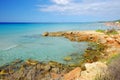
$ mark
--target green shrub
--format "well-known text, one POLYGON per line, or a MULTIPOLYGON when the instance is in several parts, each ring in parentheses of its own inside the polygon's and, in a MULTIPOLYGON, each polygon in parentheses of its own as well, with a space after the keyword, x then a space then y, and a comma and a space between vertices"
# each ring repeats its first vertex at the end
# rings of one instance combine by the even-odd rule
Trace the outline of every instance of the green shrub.
POLYGON ((114 29, 109 29, 104 33, 108 35, 114 35, 119 33, 114 29))
POLYGON ((104 33, 106 31, 104 30, 99 29, 95 31, 98 32, 104 33))

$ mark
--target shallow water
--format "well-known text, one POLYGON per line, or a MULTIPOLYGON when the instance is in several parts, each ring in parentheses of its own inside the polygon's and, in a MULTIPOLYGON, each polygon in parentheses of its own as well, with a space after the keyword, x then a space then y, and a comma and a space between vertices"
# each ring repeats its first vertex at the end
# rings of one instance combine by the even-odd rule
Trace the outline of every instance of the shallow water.
POLYGON ((41 61, 47 61, 52 60, 64 63, 63 57, 70 55, 74 53, 77 53, 82 54, 87 46, 87 42, 79 42, 81 43, 75 42, 71 42, 68 40, 64 38, 60 37, 43 37, 42 38, 41 33, 48 31, 60 31, 77 30, 92 30, 101 29, 105 29, 109 28, 105 26, 101 23, 76 23, 52 24, 54 23, 50 24, 50 23, 45 24, 41 23, 43 24, 0 24, 0 65, 2 65, 10 62, 17 59, 21 59, 25 60, 30 58, 33 59, 41 61))

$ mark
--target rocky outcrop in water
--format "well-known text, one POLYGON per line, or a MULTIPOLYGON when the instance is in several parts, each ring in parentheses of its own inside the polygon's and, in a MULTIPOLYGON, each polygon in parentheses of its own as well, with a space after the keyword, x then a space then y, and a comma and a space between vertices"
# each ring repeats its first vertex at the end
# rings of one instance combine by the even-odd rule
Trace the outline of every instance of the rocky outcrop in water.
POLYGON ((46 36, 50 35, 49 34, 48 32, 45 32, 41 35, 46 36))
POLYGON ((58 37, 56 36, 61 36, 66 38, 70 40, 71 41, 78 41, 76 42, 87 41, 96 42, 104 44, 109 44, 110 43, 115 44, 113 43, 118 44, 120 44, 120 34, 112 35, 106 35, 106 34, 94 31, 68 31, 64 32, 51 32, 47 33, 50 34, 46 36, 58 37))

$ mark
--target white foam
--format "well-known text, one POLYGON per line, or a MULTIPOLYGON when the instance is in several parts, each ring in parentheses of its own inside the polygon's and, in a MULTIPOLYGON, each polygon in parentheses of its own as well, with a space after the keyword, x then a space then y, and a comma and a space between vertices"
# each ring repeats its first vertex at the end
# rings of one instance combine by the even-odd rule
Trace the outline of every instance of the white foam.
POLYGON ((2 49, 5 50, 9 50, 18 46, 19 45, 14 45, 10 46, 6 48, 2 49))

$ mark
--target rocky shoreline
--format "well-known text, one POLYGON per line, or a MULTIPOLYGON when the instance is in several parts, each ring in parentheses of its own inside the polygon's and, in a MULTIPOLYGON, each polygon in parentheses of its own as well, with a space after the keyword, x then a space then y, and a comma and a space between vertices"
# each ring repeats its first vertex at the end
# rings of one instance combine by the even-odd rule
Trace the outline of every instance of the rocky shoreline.
MULTIPOLYGON (((88 61, 80 65, 73 64, 73 65, 64 64, 53 61, 45 62, 40 62, 35 60, 29 59, 25 61, 19 59, 12 62, 11 63, 0 67, 0 80, 93 80, 96 76, 98 74, 107 69, 107 66, 106 61, 103 62, 97 59, 96 55, 95 57, 95 61, 86 60, 88 61)), ((98 49, 102 49, 105 51, 100 53, 105 60, 109 59, 112 55, 117 54, 120 52, 119 47, 120 49, 120 33, 115 35, 106 35, 106 34, 94 31, 62 31, 60 32, 46 32, 42 34, 43 36, 48 37, 46 36, 57 37, 64 37, 70 40, 71 41, 81 42, 84 41, 90 42, 94 42, 101 45, 106 45, 106 47, 107 48, 103 49, 103 47, 98 49)), ((90 46, 88 49, 87 47, 87 52, 90 51, 96 52, 96 50, 93 50, 90 46)), ((71 57, 67 57, 64 59, 68 61, 71 60, 71 57)), ((89 57, 89 55, 87 54, 83 55, 86 57, 86 56, 89 57)))
MULTIPOLYGON (((50 61, 46 63, 44 62, 37 62, 39 61, 29 59, 29 60, 24 61, 20 60, 17 60, 13 62, 8 65, 3 65, 5 66, 0 67, 0 79, 3 80, 69 80, 67 75, 68 75, 67 73, 73 69, 74 69, 74 67, 70 67, 66 65, 53 61, 50 61)), ((75 68, 80 71, 82 70, 79 68, 75 68)))
POLYGON ((107 66, 104 64, 100 62, 88 63, 87 63, 83 66, 87 69, 85 70, 81 70, 81 67, 73 67, 59 63, 54 61, 50 61, 46 63, 42 62, 40 62, 33 60, 30 59, 25 61, 19 60, 17 60, 13 62, 8 65, 7 65, 0 67, 0 80, 93 80, 91 79, 95 78, 96 73, 101 72, 103 70, 107 69, 107 66))
POLYGON ((120 42, 120 31, 118 31, 118 34, 114 35, 107 35, 103 33, 94 31, 65 31, 67 32, 63 31, 64 32, 60 31, 62 32, 46 32, 41 35, 45 36, 58 37, 64 37, 70 40, 71 41, 78 41, 76 42, 88 41, 100 43, 104 44, 108 44, 109 46, 110 43, 114 44, 118 44, 119 46, 120 42))
POLYGON ((120 51, 119 47, 120 49, 120 31, 116 31, 118 32, 118 34, 110 35, 108 35, 104 33, 93 31, 65 31, 67 32, 64 31, 62 32, 46 32, 41 35, 45 36, 60 37, 64 37, 70 40, 70 41, 83 42, 81 41, 93 42, 106 45, 107 47, 106 51, 105 49, 105 55, 106 53, 107 57, 112 55, 115 54, 119 53, 120 51))
MULTIPOLYGON (((100 32, 92 31, 67 31, 65 32, 47 32, 43 33, 43 36, 47 36, 58 37, 64 37, 70 40, 71 41, 75 41, 80 42, 85 41, 90 42, 94 42, 99 44, 103 44, 106 45, 107 48, 106 49, 103 55, 103 59, 107 60, 109 59, 114 55, 118 54, 120 51, 120 32, 118 31, 117 30, 118 34, 112 35, 108 35, 100 32)), ((87 73, 87 69, 85 71, 81 71, 80 75, 81 73, 81 76, 77 79, 80 80, 92 80, 96 77, 95 76, 96 75, 99 73, 99 71, 96 72, 91 70, 92 71, 88 71, 90 73, 87 73), (94 75, 95 73, 94 77, 93 75, 92 77, 92 72, 94 72, 94 75), (84 78, 82 78, 82 75, 84 75, 84 78), (89 79, 88 77, 89 75, 89 79)), ((102 66, 102 70, 101 69, 100 68, 100 67, 101 66, 96 66, 96 68, 98 68, 100 69, 97 69, 102 71, 103 70, 105 70, 106 69, 105 64, 107 67, 106 62, 105 60, 104 62, 100 62, 103 66, 104 65, 104 66, 103 68, 102 66)), ((91 62, 89 63, 92 67, 96 65, 93 65, 100 61, 99 60, 97 62, 93 62, 91 64, 91 62)), ((87 64, 86 62, 85 65, 87 64)), ((94 67, 93 69, 95 69, 94 67)))

